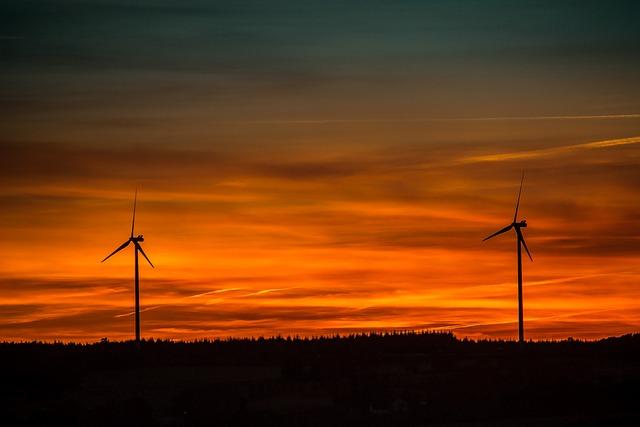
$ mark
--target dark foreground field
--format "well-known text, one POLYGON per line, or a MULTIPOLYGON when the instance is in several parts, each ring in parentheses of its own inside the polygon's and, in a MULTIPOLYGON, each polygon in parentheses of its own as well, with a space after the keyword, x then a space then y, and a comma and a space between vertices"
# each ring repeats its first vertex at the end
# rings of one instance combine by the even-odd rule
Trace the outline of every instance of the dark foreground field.
POLYGON ((529 426, 640 425, 640 334, 591 342, 570 341, 526 344, 521 349, 516 343, 459 341, 449 334, 415 334, 411 333, 308 340, 269 339, 187 343, 144 342, 139 349, 132 343, 102 343, 90 345, 26 344, 0 344, 2 383, 2 425, 80 425, 255 426, 446 425, 529 426))

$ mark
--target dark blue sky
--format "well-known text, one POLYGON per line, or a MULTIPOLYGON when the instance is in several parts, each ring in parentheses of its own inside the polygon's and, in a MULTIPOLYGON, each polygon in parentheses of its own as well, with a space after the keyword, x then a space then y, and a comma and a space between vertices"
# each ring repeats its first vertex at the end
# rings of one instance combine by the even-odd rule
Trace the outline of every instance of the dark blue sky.
POLYGON ((2 61, 2 110, 10 115, 13 107, 57 108, 61 102, 84 105, 115 102, 129 91, 134 98, 146 97, 152 105, 180 102, 183 96, 197 104, 203 95, 219 97, 236 113, 254 118, 296 115, 331 115, 412 114, 412 109, 443 116, 598 113, 613 110, 620 112, 635 110, 639 91, 635 76, 640 60, 640 5, 634 1, 324 1, 320 2, 278 1, 59 1, 5 1, 0 8, 0 49, 2 61), (280 106, 265 112, 264 96, 280 106), (353 98, 366 99, 368 107, 353 102, 353 98), (280 105, 291 101, 291 109, 280 105))

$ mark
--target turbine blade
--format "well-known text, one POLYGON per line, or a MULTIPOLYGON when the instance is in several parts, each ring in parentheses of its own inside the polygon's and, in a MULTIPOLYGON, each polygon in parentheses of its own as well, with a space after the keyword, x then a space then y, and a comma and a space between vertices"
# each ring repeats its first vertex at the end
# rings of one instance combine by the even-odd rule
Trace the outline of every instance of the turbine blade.
POLYGON ((106 261, 109 258, 121 250, 125 248, 129 245, 130 241, 131 240, 128 240, 116 249, 110 254, 101 261, 102 262, 106 261))
POLYGON ((532 257, 525 241, 522 233, 521 230, 517 229, 516 230, 519 240, 521 241, 531 261, 533 261, 533 259, 532 257))
POLYGON ((137 188, 136 188, 134 197, 133 212, 132 224, 131 231, 131 236, 129 237, 133 237, 134 235, 135 216, 136 212, 137 193, 137 188))
POLYGON ((517 202, 515 210, 513 222, 515 223, 517 220, 517 215, 518 213, 520 200, 523 183, 524 175, 524 171, 523 169, 521 180, 520 187, 518 195, 517 202))
POLYGON ((141 253, 150 265, 152 268, 156 268, 154 266, 143 250, 141 246, 136 241, 135 244, 136 247, 141 253))
POLYGON ((491 239, 491 238, 508 231, 513 227, 513 225, 509 225, 485 238, 482 240, 485 241, 491 239))

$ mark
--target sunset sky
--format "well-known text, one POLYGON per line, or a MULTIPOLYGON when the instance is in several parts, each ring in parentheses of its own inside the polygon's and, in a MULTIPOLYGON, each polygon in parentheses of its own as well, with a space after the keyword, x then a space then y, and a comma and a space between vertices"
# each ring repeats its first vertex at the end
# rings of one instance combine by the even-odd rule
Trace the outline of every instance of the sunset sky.
POLYGON ((129 237, 133 192, 139 188, 136 234, 145 234, 144 249, 157 268, 141 265, 142 337, 185 339, 237 336, 314 335, 382 330, 441 329, 474 338, 517 337, 516 240, 512 232, 483 243, 481 239, 511 222, 521 171, 526 170, 520 215, 530 225, 524 232, 535 262, 524 260, 525 336, 532 339, 597 338, 640 330, 640 3, 636 1, 257 1, 153 0, 40 1, 10 0, 0 4, 0 340, 90 341, 133 337, 133 251, 129 248, 103 263, 99 261, 129 237))

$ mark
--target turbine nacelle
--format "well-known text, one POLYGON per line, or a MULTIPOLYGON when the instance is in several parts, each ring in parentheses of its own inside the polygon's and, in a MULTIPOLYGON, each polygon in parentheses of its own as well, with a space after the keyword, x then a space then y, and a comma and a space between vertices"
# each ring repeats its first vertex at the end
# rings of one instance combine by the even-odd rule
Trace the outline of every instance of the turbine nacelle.
POLYGON ((140 243, 144 241, 143 235, 138 235, 134 237, 135 217, 136 212, 137 194, 137 189, 134 198, 133 212, 130 238, 117 248, 100 262, 103 262, 120 251, 129 246, 130 243, 133 243, 135 252, 140 252, 147 261, 150 266, 154 268, 154 266, 147 256, 142 247, 140 243))
POLYGON ((523 220, 519 222, 514 222, 512 225, 515 227, 519 228, 523 228, 527 227, 527 225, 526 220, 523 220))

